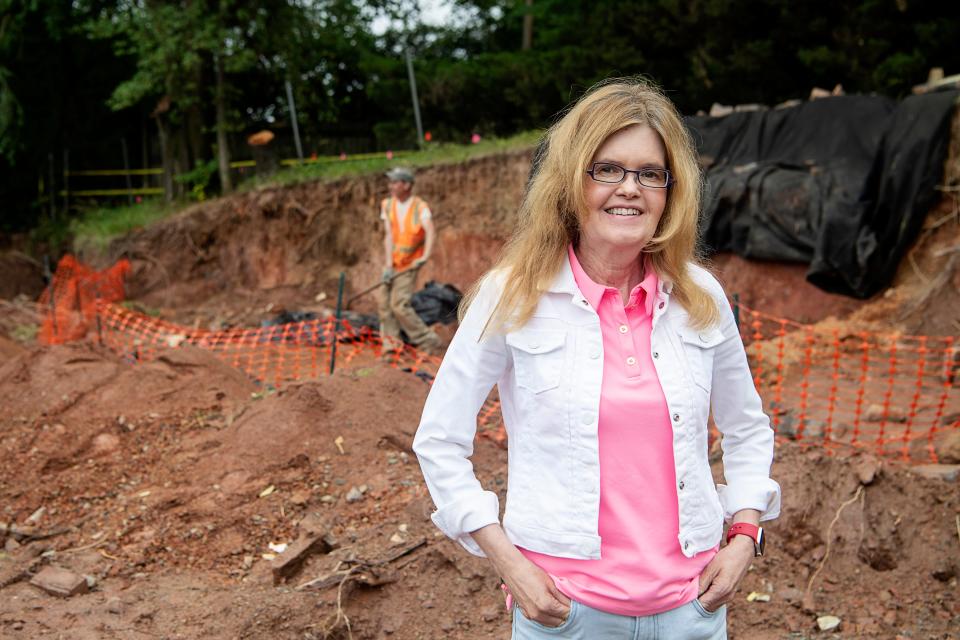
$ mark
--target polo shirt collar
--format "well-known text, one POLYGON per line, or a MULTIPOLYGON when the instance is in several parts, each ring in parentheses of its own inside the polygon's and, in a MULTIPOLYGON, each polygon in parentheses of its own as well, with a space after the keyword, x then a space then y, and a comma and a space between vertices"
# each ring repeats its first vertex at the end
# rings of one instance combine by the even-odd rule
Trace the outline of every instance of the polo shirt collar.
MULTIPOLYGON (((566 258, 563 262, 560 271, 548 289, 549 292, 560 293, 568 293, 574 296, 582 295, 593 309, 597 309, 607 287, 594 282, 583 270, 574 252, 573 245, 569 244, 566 258)), ((635 299, 641 288, 646 294, 644 302, 646 314, 652 316, 654 304, 658 293, 667 296, 672 288, 672 284, 661 280, 653 269, 648 269, 644 280, 631 291, 631 302, 635 299)))

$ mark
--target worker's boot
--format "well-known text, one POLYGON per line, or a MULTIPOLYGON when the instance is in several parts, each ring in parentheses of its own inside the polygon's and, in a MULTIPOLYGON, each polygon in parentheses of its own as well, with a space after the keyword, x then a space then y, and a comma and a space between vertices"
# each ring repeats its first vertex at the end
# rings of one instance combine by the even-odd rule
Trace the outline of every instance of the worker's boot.
POLYGON ((390 336, 383 336, 382 341, 380 359, 389 362, 397 360, 400 356, 404 348, 404 344, 401 339, 390 336))
POLYGON ((417 349, 436 356, 442 355, 444 346, 440 337, 435 332, 430 331, 426 337, 417 345, 417 349))

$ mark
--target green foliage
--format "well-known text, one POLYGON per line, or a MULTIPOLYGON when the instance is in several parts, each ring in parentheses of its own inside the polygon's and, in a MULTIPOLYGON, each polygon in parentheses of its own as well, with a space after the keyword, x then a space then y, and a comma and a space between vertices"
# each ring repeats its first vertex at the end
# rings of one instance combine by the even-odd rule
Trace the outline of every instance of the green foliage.
POLYGON ((213 177, 217 172, 218 166, 216 160, 210 160, 206 162, 198 162, 193 170, 176 176, 176 181, 187 186, 192 200, 200 202, 207 199, 207 192, 213 177))
MULTIPOLYGON (((48 184, 51 164, 59 177, 69 150, 70 166, 78 169, 117 166, 121 137, 129 144, 131 164, 138 167, 143 139, 155 157, 163 134, 163 166, 186 177, 175 184, 178 198, 209 197, 221 187, 210 168, 221 140, 234 144, 233 155, 243 159, 252 153, 240 140, 259 129, 271 129, 290 154, 290 117, 284 81, 292 84, 306 153, 417 147, 404 50, 413 54, 424 128, 437 140, 464 141, 475 131, 488 138, 549 126, 556 114, 597 80, 617 75, 643 74, 662 84, 684 113, 708 108, 712 102, 775 104, 789 98, 805 97, 812 86, 903 96, 936 65, 949 75, 960 72, 960 4, 930 0, 841 0, 823 4, 785 0, 641 0, 630 3, 611 0, 452 0, 455 20, 444 26, 426 26, 413 0, 73 0, 67 2, 0 0, 0 198, 9 212, 0 221, 8 227, 39 217, 36 186, 40 177, 48 184), (533 15, 533 48, 521 51, 524 15, 533 15), (373 17, 393 19, 385 33, 372 33, 373 17)), ((276 180, 299 180, 365 169, 362 163, 323 167, 311 165, 282 173, 276 180)), ((47 221, 44 233, 53 238, 60 232, 47 221)))
POLYGON ((407 153, 400 158, 388 159, 384 156, 370 159, 341 161, 310 163, 285 169, 267 178, 253 177, 241 185, 241 189, 248 190, 266 186, 292 184, 321 179, 329 180, 349 176, 376 174, 385 173, 389 168, 399 165, 415 167, 457 163, 484 156, 515 150, 534 147, 542 135, 543 131, 529 131, 505 138, 485 138, 476 144, 461 144, 439 143, 427 144, 423 150, 407 153))
POLYGON ((73 238, 74 250, 83 253, 104 253, 112 240, 135 229, 145 227, 151 223, 164 218, 176 211, 176 207, 164 203, 159 199, 150 199, 138 204, 115 207, 105 207, 85 211, 69 225, 68 229, 73 238))

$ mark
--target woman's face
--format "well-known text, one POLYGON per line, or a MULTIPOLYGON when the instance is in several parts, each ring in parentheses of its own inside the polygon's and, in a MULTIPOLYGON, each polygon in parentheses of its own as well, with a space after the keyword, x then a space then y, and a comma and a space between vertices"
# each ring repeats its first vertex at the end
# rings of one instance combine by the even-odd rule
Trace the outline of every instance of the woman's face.
MULTIPOLYGON (((585 173, 584 177, 585 195, 587 210, 580 234, 580 248, 589 251, 639 253, 655 234, 666 204, 669 188, 653 188, 640 185, 635 173, 627 173, 622 182, 615 184, 598 182, 585 173)), ((595 154, 592 163, 603 162, 613 163, 627 169, 656 168, 667 168, 665 148, 659 134, 647 125, 632 125, 609 136, 595 154)))

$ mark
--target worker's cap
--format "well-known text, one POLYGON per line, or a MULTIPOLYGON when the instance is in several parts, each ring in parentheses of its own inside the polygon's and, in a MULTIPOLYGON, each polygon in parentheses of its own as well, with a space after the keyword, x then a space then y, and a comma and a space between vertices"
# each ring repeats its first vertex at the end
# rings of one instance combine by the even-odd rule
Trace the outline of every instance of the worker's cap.
POLYGON ((392 181, 402 181, 410 183, 414 183, 414 174, 412 170, 404 167, 396 167, 385 173, 388 179, 392 181))

